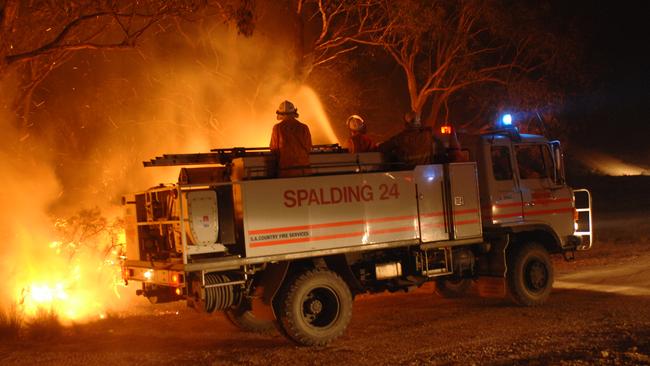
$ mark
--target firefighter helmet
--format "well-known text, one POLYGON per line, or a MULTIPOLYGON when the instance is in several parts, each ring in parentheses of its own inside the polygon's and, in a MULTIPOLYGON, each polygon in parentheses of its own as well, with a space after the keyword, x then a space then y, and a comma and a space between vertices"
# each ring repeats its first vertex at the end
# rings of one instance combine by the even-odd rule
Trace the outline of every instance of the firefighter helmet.
POLYGON ((365 130, 366 125, 365 124, 365 120, 364 122, 363 118, 358 115, 352 115, 347 119, 346 123, 347 127, 352 131, 357 132, 365 130))
POLYGON ((281 103, 280 104, 276 112, 277 115, 277 119, 280 120, 284 119, 289 116, 298 117, 298 111, 296 107, 290 101, 286 100, 281 103))

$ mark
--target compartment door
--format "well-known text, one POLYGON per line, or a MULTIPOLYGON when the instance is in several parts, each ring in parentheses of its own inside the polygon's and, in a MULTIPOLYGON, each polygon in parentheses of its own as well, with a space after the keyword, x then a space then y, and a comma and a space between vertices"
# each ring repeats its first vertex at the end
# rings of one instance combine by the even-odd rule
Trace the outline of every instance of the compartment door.
POLYGON ((415 167, 414 176, 417 189, 417 199, 421 238, 422 242, 449 240, 449 234, 445 217, 444 202, 443 196, 444 192, 444 173, 442 165, 425 165, 415 167))
POLYGON ((468 163, 453 163, 448 165, 450 188, 450 201, 452 216, 452 223, 454 239, 461 239, 479 237, 482 235, 482 226, 481 222, 477 172, 477 168, 475 163, 472 162, 468 163))

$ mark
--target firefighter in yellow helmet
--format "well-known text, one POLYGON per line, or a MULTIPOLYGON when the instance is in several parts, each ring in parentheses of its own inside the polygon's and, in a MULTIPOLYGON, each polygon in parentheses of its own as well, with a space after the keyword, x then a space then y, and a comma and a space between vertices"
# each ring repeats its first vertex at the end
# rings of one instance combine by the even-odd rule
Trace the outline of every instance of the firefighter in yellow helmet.
POLYGON ((376 149, 376 145, 366 134, 366 124, 362 117, 355 115, 351 115, 346 122, 350 135, 347 146, 350 153, 360 153, 373 151, 376 149))
POLYGON ((279 177, 290 177, 311 174, 309 167, 310 163, 309 155, 312 148, 312 143, 310 131, 308 126, 298 121, 298 109, 289 101, 285 100, 279 106, 276 112, 277 118, 280 122, 274 125, 270 143, 270 150, 276 157, 279 177))

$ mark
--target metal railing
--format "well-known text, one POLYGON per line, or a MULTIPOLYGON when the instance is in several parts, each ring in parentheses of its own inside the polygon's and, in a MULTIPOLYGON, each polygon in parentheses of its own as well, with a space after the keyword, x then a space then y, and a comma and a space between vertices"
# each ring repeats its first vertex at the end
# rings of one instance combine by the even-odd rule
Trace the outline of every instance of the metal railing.
POLYGON ((581 250, 587 250, 591 248, 593 243, 592 201, 591 195, 588 189, 577 189, 573 191, 573 196, 575 205, 575 209, 578 214, 577 226, 574 234, 583 238, 582 244, 576 249, 581 250), (588 225, 587 230, 581 230, 581 213, 587 212, 587 219, 588 225), (577 194, 581 193, 586 194, 586 199, 578 199, 577 194), (582 202, 586 203, 585 207, 579 206, 577 202, 582 202), (584 237, 587 237, 587 242, 585 243, 584 237))

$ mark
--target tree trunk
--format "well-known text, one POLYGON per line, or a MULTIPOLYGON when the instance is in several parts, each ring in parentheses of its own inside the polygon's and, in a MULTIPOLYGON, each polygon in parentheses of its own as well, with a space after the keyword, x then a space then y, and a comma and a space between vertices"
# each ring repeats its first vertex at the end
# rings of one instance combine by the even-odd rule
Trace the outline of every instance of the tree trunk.
POLYGON ((438 96, 434 95, 431 98, 431 108, 428 115, 426 119, 426 124, 433 127, 437 126, 440 115, 441 110, 444 102, 442 98, 438 96))

